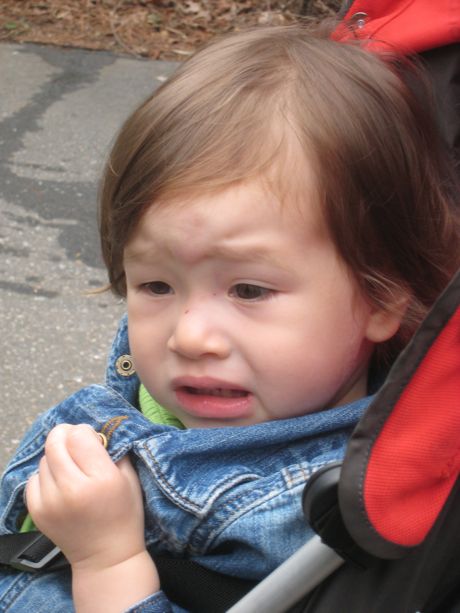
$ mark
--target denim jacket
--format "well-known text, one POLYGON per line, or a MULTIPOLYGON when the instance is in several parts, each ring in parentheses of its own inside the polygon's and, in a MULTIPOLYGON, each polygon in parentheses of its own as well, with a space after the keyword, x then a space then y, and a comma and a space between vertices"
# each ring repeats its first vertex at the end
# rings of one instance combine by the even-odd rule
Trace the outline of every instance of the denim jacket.
MULTIPOLYGON (((0 492, 0 534, 16 532, 24 511, 23 492, 28 478, 37 468, 48 432, 59 423, 87 423, 107 436, 109 453, 115 462, 129 453, 140 479, 145 502, 145 539, 150 552, 189 558, 210 569, 248 579, 260 580, 292 554, 312 536, 312 529, 304 522, 301 506, 302 489, 312 473, 323 465, 342 459, 351 432, 370 401, 368 397, 348 405, 299 417, 248 426, 181 430, 172 426, 153 424, 144 417, 137 407, 139 381, 129 362, 126 316, 121 322, 109 359, 105 385, 93 385, 82 389, 39 417, 25 436, 2 477, 0 492)), ((72 611, 69 571, 33 575, 15 571, 2 571, 0 575, 0 612, 39 611, 41 602, 46 611, 72 611)), ((167 602, 165 595, 159 592, 131 609, 150 613, 182 610, 167 602)))

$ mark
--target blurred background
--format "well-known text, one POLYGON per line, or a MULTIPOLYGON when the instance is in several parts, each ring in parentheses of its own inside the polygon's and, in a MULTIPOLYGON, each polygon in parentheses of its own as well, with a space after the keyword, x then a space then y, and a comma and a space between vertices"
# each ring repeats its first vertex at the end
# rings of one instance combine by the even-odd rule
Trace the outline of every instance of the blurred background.
POLYGON ((304 19, 322 19, 335 14, 340 6, 340 0, 0 0, 0 40, 14 42, 30 42, 68 46, 90 49, 101 49, 143 57, 177 61, 188 55, 204 42, 214 35, 258 24, 283 24, 304 19))

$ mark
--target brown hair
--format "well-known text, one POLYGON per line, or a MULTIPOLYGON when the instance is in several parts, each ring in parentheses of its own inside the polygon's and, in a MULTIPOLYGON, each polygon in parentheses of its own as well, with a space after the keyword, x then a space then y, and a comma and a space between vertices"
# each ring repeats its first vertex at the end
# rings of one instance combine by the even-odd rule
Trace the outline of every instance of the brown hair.
MULTIPOLYGON (((123 250, 145 210, 162 197, 223 188, 261 174, 286 151, 287 134, 294 132, 307 160, 315 171, 323 214, 338 251, 371 301, 392 309, 403 292, 411 297, 398 337, 390 342, 391 354, 401 349, 459 264, 459 217, 454 201, 454 179, 442 148, 426 97, 421 105, 394 58, 384 58, 352 44, 333 42, 326 35, 297 26, 264 28, 223 37, 194 55, 127 120, 119 135, 108 162, 102 186, 100 217, 102 248, 112 290, 124 296, 123 250)), ((289 191, 289 179, 285 176, 285 190, 289 191)))

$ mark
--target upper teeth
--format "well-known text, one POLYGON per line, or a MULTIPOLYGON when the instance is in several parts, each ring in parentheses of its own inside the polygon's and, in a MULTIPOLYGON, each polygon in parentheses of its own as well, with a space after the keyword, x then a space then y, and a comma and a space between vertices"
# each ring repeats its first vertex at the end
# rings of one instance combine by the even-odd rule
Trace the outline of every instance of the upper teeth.
POLYGON ((190 387, 186 389, 191 393, 196 394, 216 396, 226 397, 230 398, 235 397, 240 397, 246 395, 246 392, 239 390, 219 388, 198 388, 190 387))

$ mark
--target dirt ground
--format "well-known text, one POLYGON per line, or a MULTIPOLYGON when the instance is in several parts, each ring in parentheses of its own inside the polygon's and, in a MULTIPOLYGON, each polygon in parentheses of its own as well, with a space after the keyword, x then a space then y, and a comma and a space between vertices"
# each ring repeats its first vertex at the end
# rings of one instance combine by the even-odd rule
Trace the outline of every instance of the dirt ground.
POLYGON ((258 24, 288 24, 300 19, 318 19, 334 15, 340 5, 340 0, 0 0, 0 42, 31 42, 92 49, 103 49, 134 56, 168 60, 181 60, 214 35, 244 28, 258 24))

